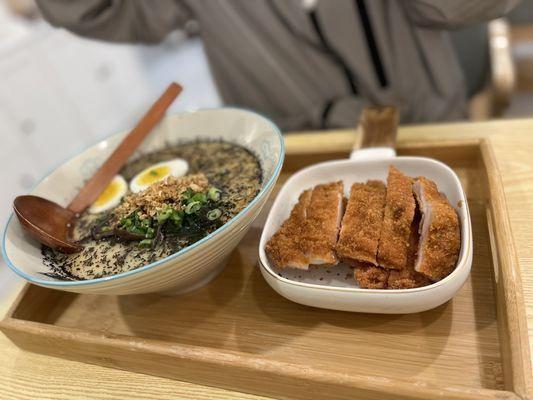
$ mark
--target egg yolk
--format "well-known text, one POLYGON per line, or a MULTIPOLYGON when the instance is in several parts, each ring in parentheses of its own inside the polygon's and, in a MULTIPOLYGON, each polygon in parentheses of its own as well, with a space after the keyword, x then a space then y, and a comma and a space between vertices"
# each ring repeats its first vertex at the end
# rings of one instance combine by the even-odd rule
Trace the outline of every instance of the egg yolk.
POLYGON ((102 206, 116 197, 120 191, 121 187, 121 183, 118 181, 114 180, 108 185, 93 204, 95 206, 102 206))
POLYGON ((160 166, 159 167, 151 168, 147 171, 140 175, 137 180, 137 183, 143 186, 147 186, 152 184, 164 178, 169 175, 171 171, 169 166, 160 166))

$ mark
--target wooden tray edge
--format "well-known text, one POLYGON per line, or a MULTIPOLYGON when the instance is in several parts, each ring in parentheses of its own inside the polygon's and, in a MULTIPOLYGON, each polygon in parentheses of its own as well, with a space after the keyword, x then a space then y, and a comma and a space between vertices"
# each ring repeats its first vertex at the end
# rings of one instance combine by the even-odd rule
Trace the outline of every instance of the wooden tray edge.
MULTIPOLYGON (((329 153, 344 152, 349 153, 353 148, 354 143, 358 140, 359 136, 358 130, 348 131, 344 130, 340 130, 327 135, 319 133, 298 134, 294 133, 284 135, 286 151, 286 155, 294 155, 316 153, 329 153)), ((474 146, 479 147, 485 139, 473 137, 462 139, 452 139, 436 140, 424 138, 414 142, 410 140, 404 140, 400 135, 395 149, 401 151, 406 148, 435 147, 460 146, 474 146)))
MULTIPOLYGON (((6 321, 11 319, 15 315, 16 311, 26 295, 31 285, 30 283, 26 282, 14 299, 12 304, 9 307, 4 315, 4 317, 3 321, 6 321)), ((1 320, 0 323, 2 322, 1 320)))
POLYGON ((0 322, 0 328, 8 337, 22 348, 46 354, 108 367, 172 378, 178 376, 183 380, 205 385, 269 396, 281 395, 286 398, 308 399, 313 398, 331 398, 348 399, 353 398, 354 393, 366 394, 380 399, 395 399, 399 398, 457 400, 520 399, 515 392, 453 386, 443 387, 431 385, 422 382, 416 383, 359 375, 347 375, 335 373, 326 373, 319 369, 275 361, 268 361, 236 352, 219 350, 206 350, 199 347, 180 344, 170 345, 163 341, 148 339, 139 339, 128 336, 87 331, 75 328, 66 328, 35 322, 7 318, 0 322), (146 362, 155 358, 165 361, 167 368, 160 370, 158 365, 146 362), (32 340, 36 337, 48 344, 45 348, 32 340), (123 364, 127 358, 127 366, 123 364), (312 388, 312 393, 307 392, 312 388), (134 351, 135 357, 131 356, 134 351))
MULTIPOLYGON (((497 285, 498 312, 505 317, 497 319, 500 323, 500 335, 506 335, 500 343, 508 345, 509 356, 504 361, 504 372, 507 376, 506 383, 510 379, 513 391, 522 398, 527 399, 533 398, 533 380, 527 323, 527 318, 519 264, 510 223, 503 185, 499 168, 490 139, 482 139, 481 144, 481 149, 483 160, 486 166, 489 190, 490 206, 487 218, 489 223, 492 223, 492 228, 489 232, 491 239, 491 247, 494 253, 492 258, 498 262, 499 277, 497 285), (511 329, 512 326, 517 326, 517 329, 511 329)), ((506 349, 502 349, 504 355, 506 349)))

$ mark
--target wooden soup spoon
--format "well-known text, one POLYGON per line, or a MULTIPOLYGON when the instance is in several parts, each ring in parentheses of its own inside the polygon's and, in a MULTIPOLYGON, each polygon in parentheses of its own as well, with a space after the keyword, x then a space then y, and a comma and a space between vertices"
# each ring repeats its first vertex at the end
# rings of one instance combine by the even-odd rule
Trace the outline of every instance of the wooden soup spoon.
POLYGON ((111 155, 85 184, 69 205, 65 208, 49 200, 36 196, 30 195, 18 196, 13 203, 14 209, 23 229, 29 234, 40 242, 50 247, 65 253, 74 253, 82 250, 82 246, 69 239, 76 217, 94 202, 153 128, 158 124, 173 101, 182 92, 182 87, 176 83, 172 83, 131 131, 118 146, 111 155))

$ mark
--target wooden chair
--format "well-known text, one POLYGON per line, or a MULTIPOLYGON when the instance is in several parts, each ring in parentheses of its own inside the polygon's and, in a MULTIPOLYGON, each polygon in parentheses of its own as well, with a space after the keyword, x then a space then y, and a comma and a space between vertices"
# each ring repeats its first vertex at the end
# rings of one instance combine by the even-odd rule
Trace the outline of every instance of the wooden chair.
POLYGON ((515 86, 516 77, 511 45, 510 29, 507 20, 502 18, 491 21, 487 24, 466 28, 452 33, 452 42, 457 53, 467 81, 469 100, 469 120, 485 120, 501 116, 510 103, 515 86))

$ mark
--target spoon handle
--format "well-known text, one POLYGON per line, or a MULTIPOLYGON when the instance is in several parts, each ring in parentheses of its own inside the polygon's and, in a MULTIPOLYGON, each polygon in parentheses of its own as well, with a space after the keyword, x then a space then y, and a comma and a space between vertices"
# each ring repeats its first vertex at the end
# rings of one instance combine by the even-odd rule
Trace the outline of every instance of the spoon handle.
POLYGON ((111 155, 89 180, 86 183, 69 205, 68 209, 76 213, 81 213, 97 199, 100 194, 107 186, 112 179, 120 170, 141 143, 154 127, 163 117, 167 109, 183 89, 178 83, 171 83, 166 90, 131 131, 118 146, 111 155))
POLYGON ((394 149, 396 143, 397 129, 399 121, 399 113, 397 108, 392 106, 376 106, 372 107, 365 107, 361 115, 359 125, 359 136, 354 146, 353 150, 377 147, 386 147, 394 149))

